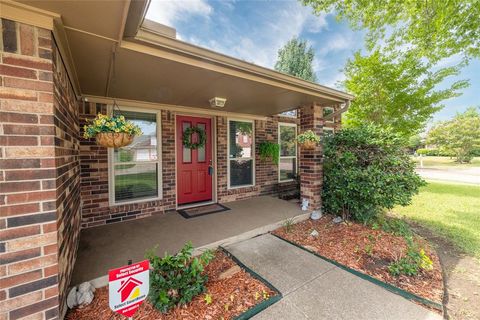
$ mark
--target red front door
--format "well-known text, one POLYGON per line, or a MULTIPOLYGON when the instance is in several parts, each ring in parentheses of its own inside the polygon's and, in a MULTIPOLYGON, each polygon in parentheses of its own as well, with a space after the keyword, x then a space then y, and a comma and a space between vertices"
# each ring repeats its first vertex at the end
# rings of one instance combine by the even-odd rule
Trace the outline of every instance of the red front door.
MULTIPOLYGON (((176 120, 177 170, 177 198, 178 204, 184 204, 212 200, 212 178, 213 170, 208 170, 212 163, 212 146, 211 119, 186 116, 177 116, 176 120), (206 142, 204 147, 193 149, 186 148, 183 144, 183 138, 185 129, 192 126, 197 127, 205 131, 206 135, 206 142)), ((197 134, 193 134, 191 138, 193 142, 197 142, 198 138, 197 134)))

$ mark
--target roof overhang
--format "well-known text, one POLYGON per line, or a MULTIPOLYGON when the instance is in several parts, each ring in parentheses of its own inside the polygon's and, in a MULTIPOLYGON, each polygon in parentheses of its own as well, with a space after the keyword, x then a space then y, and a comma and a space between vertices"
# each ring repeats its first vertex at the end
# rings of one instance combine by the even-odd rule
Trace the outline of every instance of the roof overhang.
POLYGON ((21 3, 52 14, 55 22, 55 37, 60 39, 63 44, 63 54, 69 56, 71 63, 70 72, 73 78, 77 79, 80 95, 86 95, 197 108, 212 109, 208 101, 214 97, 227 98, 227 104, 221 111, 260 115, 270 115, 293 109, 314 102, 323 105, 341 104, 353 99, 352 95, 281 73, 183 42, 161 34, 155 27, 155 23, 144 21, 148 0, 127 1, 60 1, 20 0, 21 3))

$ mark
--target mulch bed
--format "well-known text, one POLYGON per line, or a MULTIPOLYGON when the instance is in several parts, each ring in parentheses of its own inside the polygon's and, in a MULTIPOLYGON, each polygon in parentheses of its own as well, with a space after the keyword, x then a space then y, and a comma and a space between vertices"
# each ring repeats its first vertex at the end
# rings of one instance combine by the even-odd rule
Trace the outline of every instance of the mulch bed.
POLYGON ((399 257, 403 256, 407 249, 406 241, 403 237, 394 235, 380 230, 374 230, 367 226, 355 223, 344 223, 336 224, 332 222, 333 217, 327 215, 316 221, 309 220, 293 225, 288 233, 284 227, 277 229, 273 233, 292 242, 296 243, 325 257, 356 270, 364 273, 433 302, 442 303, 443 289, 442 271, 439 259, 436 253, 426 241, 417 236, 415 240, 431 259, 433 263, 433 270, 420 270, 418 276, 407 276, 403 275, 396 277, 390 274, 387 267, 399 257), (316 237, 309 235, 315 229, 320 234, 316 237))
MULTIPOLYGON (((220 280, 219 275, 237 264, 224 253, 216 250, 215 257, 205 269, 205 273, 209 276, 206 285, 206 292, 196 297, 189 303, 183 306, 178 306, 171 310, 167 314, 163 314, 156 310, 147 300, 142 304, 137 312, 134 316, 134 320, 164 320, 183 319, 187 320, 212 319, 232 319, 265 300, 263 294, 265 291, 270 298, 276 294, 264 284, 253 277, 243 269, 229 278, 220 280), (207 305, 204 299, 206 293, 210 294, 212 298, 212 303, 207 305)), ((95 297, 91 304, 82 308, 77 308, 69 311, 66 316, 67 320, 87 319, 104 320, 109 320, 114 319, 123 320, 127 318, 110 310, 108 303, 108 287, 99 288, 95 293, 95 297)))

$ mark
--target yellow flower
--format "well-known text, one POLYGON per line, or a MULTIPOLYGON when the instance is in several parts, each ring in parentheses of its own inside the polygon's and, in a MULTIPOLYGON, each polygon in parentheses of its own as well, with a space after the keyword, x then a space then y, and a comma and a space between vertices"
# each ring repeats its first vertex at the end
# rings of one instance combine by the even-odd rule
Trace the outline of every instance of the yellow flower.
POLYGON ((117 133, 120 132, 120 131, 117 127, 114 131, 117 133))

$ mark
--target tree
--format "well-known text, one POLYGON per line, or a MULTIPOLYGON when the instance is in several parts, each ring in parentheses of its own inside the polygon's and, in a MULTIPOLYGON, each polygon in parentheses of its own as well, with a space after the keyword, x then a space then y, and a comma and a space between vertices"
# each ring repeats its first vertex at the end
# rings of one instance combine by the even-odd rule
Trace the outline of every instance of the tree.
POLYGON ((455 154, 457 162, 464 163, 464 162, 468 163, 480 148, 480 119, 479 108, 471 107, 461 114, 457 114, 453 119, 440 123, 435 126, 428 132, 427 139, 427 144, 435 144, 441 151, 448 152, 455 154))
POLYGON ((442 101, 460 95, 459 90, 468 86, 467 81, 457 81, 447 88, 439 90, 435 87, 448 77, 459 74, 459 66, 442 68, 432 72, 432 64, 413 54, 401 52, 383 52, 377 49, 372 54, 364 56, 359 52, 355 53, 353 59, 349 59, 344 70, 347 79, 343 83, 344 87, 356 97, 346 114, 344 122, 346 126, 357 126, 367 123, 372 123, 384 128, 390 128, 407 138, 420 132, 434 113, 443 108, 442 101))
POLYGON ((390 209, 397 205, 405 206, 409 204, 413 195, 417 193, 420 186, 424 185, 424 181, 415 173, 415 165, 404 151, 405 140, 391 130, 386 130, 370 125, 364 125, 354 128, 345 128, 333 135, 326 137, 324 147, 324 176, 322 198, 323 209, 328 213, 341 215, 345 218, 351 218, 366 223, 371 222, 381 213, 382 209, 390 209))
POLYGON ((380 43, 385 43, 392 48, 400 46, 408 46, 414 49, 421 57, 426 57, 432 62, 457 54, 461 54, 467 60, 480 57, 480 0, 433 0, 417 1, 375 0, 367 1, 359 0, 303 0, 303 4, 312 6, 315 13, 319 14, 323 12, 334 12, 339 20, 347 19, 354 29, 367 29, 367 46, 370 50, 380 43))
POLYGON ((285 44, 285 46, 278 51, 278 58, 275 66, 275 70, 301 78, 305 80, 315 82, 316 78, 313 68, 314 52, 311 46, 307 47, 307 40, 299 40, 298 38, 294 37, 285 44))

